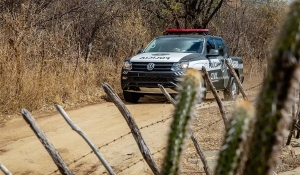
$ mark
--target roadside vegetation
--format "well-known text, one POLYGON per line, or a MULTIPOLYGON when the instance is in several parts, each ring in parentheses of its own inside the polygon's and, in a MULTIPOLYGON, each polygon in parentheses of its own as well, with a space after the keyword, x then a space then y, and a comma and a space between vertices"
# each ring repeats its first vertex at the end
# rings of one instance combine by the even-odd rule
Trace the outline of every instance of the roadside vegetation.
POLYGON ((260 2, 246 1, 232 1, 214 0, 208 1, 204 9, 204 2, 193 0, 183 3, 172 1, 121 0, 107 1, 81 0, 5 0, 0 2, 0 112, 0 116, 16 113, 25 107, 30 110, 48 110, 55 102, 68 107, 73 107, 98 102, 103 98, 104 94, 101 87, 101 82, 107 82, 115 89, 120 92, 119 76, 123 60, 135 54, 137 50, 144 47, 154 37, 161 34, 167 28, 209 28, 212 34, 223 36, 232 54, 243 57, 244 61, 246 78, 253 78, 257 75, 262 75, 262 71, 268 58, 287 8, 287 4, 279 1, 260 2))

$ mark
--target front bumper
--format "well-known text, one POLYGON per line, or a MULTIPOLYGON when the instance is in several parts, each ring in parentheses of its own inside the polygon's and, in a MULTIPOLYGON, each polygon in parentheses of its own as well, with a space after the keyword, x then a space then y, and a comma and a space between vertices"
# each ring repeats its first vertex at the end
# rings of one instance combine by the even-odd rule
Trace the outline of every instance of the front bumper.
POLYGON ((130 71, 122 70, 121 79, 121 86, 123 90, 132 92, 150 94, 161 94, 161 92, 158 87, 158 84, 160 84, 170 93, 177 93, 177 86, 178 78, 180 78, 183 74, 184 76, 185 71, 160 71, 162 72, 154 71, 130 71))

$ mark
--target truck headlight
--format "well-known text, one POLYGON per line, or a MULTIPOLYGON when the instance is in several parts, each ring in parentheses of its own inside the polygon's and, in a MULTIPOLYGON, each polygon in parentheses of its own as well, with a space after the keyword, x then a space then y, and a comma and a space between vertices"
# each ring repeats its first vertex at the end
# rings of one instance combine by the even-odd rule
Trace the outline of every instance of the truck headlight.
POLYGON ((181 69, 187 69, 189 64, 188 62, 181 62, 180 65, 181 69))
POLYGON ((180 62, 178 63, 174 63, 171 69, 171 70, 175 71, 176 70, 182 70, 183 69, 184 70, 188 68, 189 63, 187 62, 180 62))
POLYGON ((132 68, 132 63, 129 61, 124 61, 123 64, 123 69, 127 70, 131 70, 132 68))

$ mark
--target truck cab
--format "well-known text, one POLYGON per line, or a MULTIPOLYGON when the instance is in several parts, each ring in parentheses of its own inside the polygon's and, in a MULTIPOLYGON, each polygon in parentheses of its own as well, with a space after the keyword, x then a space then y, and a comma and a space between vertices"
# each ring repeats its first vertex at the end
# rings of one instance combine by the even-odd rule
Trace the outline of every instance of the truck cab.
MULTIPOLYGON (((243 70, 243 63, 241 57, 230 57, 225 42, 221 37, 208 35, 208 29, 167 29, 162 36, 157 37, 149 43, 147 47, 134 56, 125 60, 123 64, 121 75, 121 84, 125 101, 136 103, 139 99, 145 95, 157 95, 162 94, 157 84, 161 84, 171 95, 177 94, 177 84, 180 78, 188 68, 193 68, 201 71, 203 66, 206 68, 216 89, 224 92, 224 100, 235 100, 239 92, 238 87, 228 69, 225 63, 226 58, 234 68, 242 83, 244 79, 243 70)), ((210 93, 210 88, 205 91, 210 93)))

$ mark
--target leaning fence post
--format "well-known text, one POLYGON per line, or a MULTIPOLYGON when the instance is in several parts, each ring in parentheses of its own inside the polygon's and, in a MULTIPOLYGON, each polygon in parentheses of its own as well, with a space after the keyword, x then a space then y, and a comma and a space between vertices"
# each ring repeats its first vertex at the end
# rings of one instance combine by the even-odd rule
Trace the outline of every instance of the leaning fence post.
POLYGON ((224 123, 226 129, 227 126, 227 123, 228 121, 224 107, 220 98, 212 82, 211 81, 207 71, 206 70, 206 69, 203 65, 202 70, 202 71, 204 75, 206 81, 210 87, 211 90, 216 100, 220 110, 224 123))
POLYGON ((238 85, 244 99, 244 100, 248 100, 248 99, 245 93, 242 85, 239 78, 238 77, 232 66, 230 64, 228 60, 226 59, 225 58, 225 62, 229 70, 233 76, 235 80, 238 85))
MULTIPOLYGON (((191 138, 193 142, 197 152, 200 157, 201 160, 203 164, 203 167, 206 173, 206 175, 211 175, 211 173, 208 165, 207 162, 206 158, 201 149, 198 142, 194 136, 193 132, 189 133, 191 134, 191 138)), ((165 89, 162 85, 158 84, 160 85, 158 85, 160 89, 162 92, 166 97, 173 105, 174 106, 176 106, 175 101, 165 89)))
POLYGON ((115 175, 115 173, 111 167, 106 161, 99 151, 97 149, 93 143, 88 137, 80 128, 80 127, 75 124, 70 118, 68 115, 61 106, 56 104, 55 107, 60 113, 73 130, 77 132, 78 134, 84 138, 84 139, 92 149, 98 158, 102 163, 106 169, 109 173, 111 175, 115 175))
POLYGON ((151 153, 142 136, 131 114, 127 108, 119 97, 113 90, 108 83, 103 83, 102 86, 104 90, 106 93, 117 107, 121 113, 124 117, 127 123, 130 128, 132 134, 133 134, 135 141, 136 141, 141 152, 143 157, 155 175, 160 175, 160 171, 154 159, 151 154, 151 153))
POLYGON ((186 134, 188 131, 190 119, 195 115, 194 113, 195 107, 198 102, 202 100, 202 93, 203 89, 201 87, 202 82, 202 78, 201 74, 198 70, 192 69, 188 69, 185 74, 182 78, 181 82, 178 86, 179 91, 178 98, 175 109, 173 113, 173 120, 171 124, 171 127, 168 140, 168 144, 164 161, 163 165, 162 174, 165 175, 175 175, 179 174, 180 165, 180 161, 186 134))
POLYGON ((21 113, 25 121, 29 124, 31 128, 50 155, 58 168, 61 174, 66 175, 73 175, 74 173, 68 169, 67 165, 65 163, 50 141, 48 139, 44 133, 37 124, 35 120, 29 111, 25 109, 23 109, 22 108, 21 113))
POLYGON ((175 101, 165 89, 162 85, 158 84, 159 87, 161 91, 164 95, 171 103, 175 108, 176 104, 175 101))
POLYGON ((175 105, 175 101, 171 96, 162 85, 158 84, 158 86, 164 95, 170 102, 174 107, 175 105))
POLYGON ((12 174, 0 161, 0 168, 5 175, 12 175, 12 174))
POLYGON ((206 158, 201 149, 198 142, 195 137, 192 131, 191 133, 191 138, 196 149, 198 154, 199 155, 201 160, 203 164, 204 172, 205 170, 206 175, 210 175, 212 174, 207 163, 207 162, 206 158))

